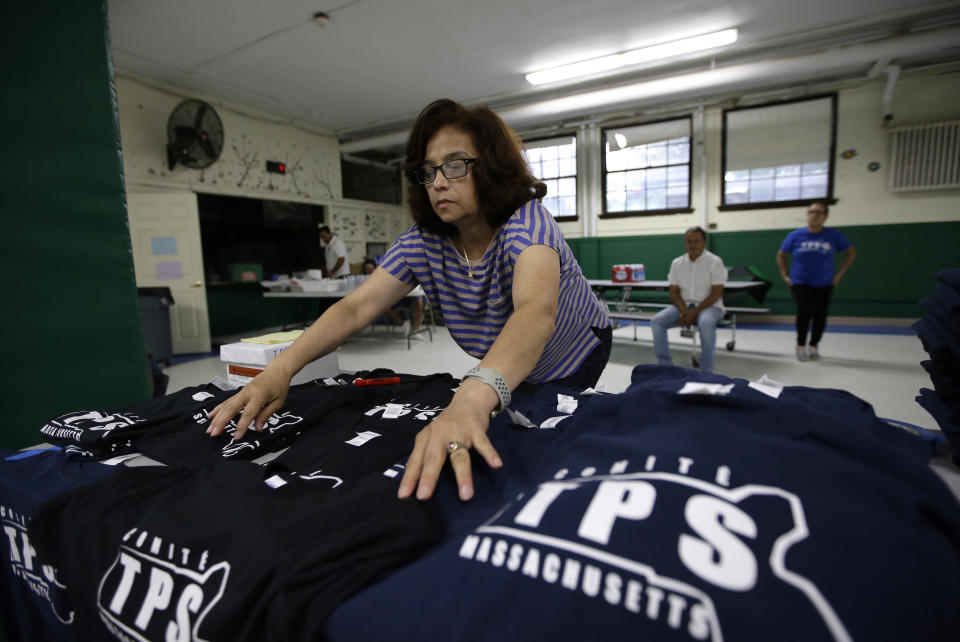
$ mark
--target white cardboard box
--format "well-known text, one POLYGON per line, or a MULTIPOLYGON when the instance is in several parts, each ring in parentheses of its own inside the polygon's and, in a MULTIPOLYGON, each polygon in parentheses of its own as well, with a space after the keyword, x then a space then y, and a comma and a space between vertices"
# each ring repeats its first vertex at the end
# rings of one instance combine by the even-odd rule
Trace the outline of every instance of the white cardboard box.
POLYGON ((344 289, 345 283, 342 279, 324 279, 322 280, 296 280, 291 282, 290 289, 293 292, 335 292, 344 289))
MULTIPOLYGON (((221 345, 219 358, 227 364, 227 380, 234 385, 241 386, 245 385, 261 372, 270 361, 290 346, 292 342, 269 344, 260 344, 243 342, 221 345)), ((337 376, 340 372, 336 351, 308 364, 291 379, 291 386, 314 380, 337 376)))

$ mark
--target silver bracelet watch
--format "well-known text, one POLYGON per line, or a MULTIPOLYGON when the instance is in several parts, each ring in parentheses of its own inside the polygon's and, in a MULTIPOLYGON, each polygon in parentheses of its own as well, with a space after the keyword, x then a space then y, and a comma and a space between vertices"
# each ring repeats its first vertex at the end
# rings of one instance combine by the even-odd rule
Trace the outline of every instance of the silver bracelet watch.
POLYGON ((477 366, 471 369, 461 378, 465 379, 472 378, 480 380, 493 388, 497 395, 500 401, 499 407, 491 413, 491 417, 495 416, 507 408, 511 400, 511 392, 501 374, 495 370, 489 368, 477 366))

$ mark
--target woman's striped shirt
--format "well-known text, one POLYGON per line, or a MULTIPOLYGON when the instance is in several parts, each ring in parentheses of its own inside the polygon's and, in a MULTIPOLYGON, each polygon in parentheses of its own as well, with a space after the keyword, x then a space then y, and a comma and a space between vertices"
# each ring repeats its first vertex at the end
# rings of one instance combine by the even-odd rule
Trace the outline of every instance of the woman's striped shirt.
POLYGON ((545 245, 555 250, 560 256, 559 301, 554 333, 548 341, 539 360, 527 378, 530 382, 539 383, 565 377, 575 372, 599 342, 590 327, 604 328, 610 325, 605 308, 593 293, 553 217, 535 199, 521 207, 497 230, 483 257, 470 265, 474 278, 469 277, 466 263, 449 238, 413 226, 402 234, 386 253, 379 266, 405 283, 421 285, 431 304, 440 311, 451 335, 460 347, 473 356, 483 359, 513 311, 512 288, 513 275, 517 259, 523 250, 533 245, 545 245))

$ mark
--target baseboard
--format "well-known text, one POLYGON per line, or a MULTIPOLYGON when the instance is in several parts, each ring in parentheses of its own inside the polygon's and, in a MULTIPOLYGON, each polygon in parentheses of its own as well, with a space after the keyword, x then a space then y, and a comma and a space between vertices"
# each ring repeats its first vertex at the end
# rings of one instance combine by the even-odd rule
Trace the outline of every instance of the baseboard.
MULTIPOLYGON (((868 317, 836 316, 830 315, 828 319, 828 324, 841 325, 852 325, 898 327, 909 327, 916 322, 917 318, 887 317, 868 317)), ((737 320, 739 324, 791 324, 795 322, 795 315, 769 315, 739 314, 737 320)))

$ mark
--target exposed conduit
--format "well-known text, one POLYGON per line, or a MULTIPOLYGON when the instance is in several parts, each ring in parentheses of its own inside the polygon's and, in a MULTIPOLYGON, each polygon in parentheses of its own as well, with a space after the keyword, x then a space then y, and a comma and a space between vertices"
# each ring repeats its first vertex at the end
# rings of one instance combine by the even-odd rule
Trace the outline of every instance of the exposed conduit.
POLYGON ((899 77, 900 69, 900 65, 888 65, 884 70, 887 76, 887 80, 883 94, 882 107, 882 117, 885 122, 892 120, 893 116, 892 107, 893 94, 899 77))
POLYGON ((392 172, 398 171, 398 166, 365 158, 346 153, 341 152, 341 158, 348 162, 379 169, 392 172))
POLYGON ((705 136, 705 110, 702 104, 696 109, 698 141, 696 145, 701 177, 700 178, 701 199, 700 216, 701 223, 700 226, 704 231, 708 231, 708 194, 707 183, 708 179, 706 146, 704 138, 705 136))

